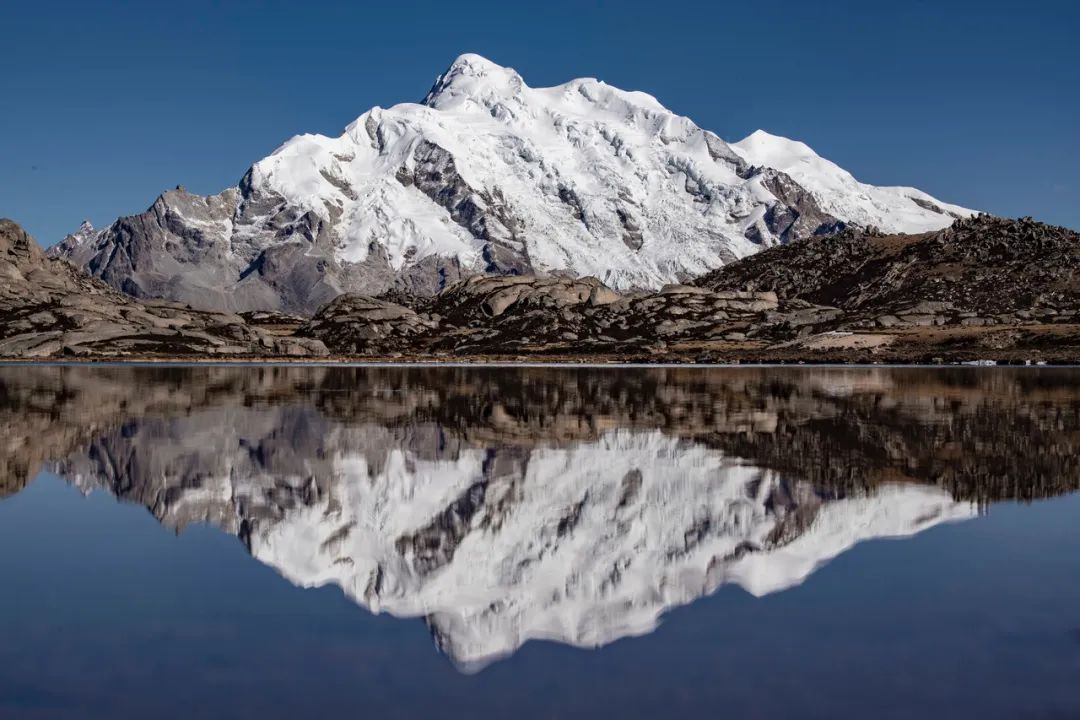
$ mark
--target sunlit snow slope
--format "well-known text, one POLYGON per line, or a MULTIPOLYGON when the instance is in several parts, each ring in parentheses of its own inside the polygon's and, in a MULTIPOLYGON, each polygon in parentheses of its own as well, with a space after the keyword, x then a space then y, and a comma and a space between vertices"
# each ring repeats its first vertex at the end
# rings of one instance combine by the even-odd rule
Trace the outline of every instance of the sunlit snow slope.
POLYGON ((887 233, 914 233, 941 229, 961 217, 970 217, 975 211, 942 202, 922 191, 909 187, 879 187, 859 182, 848 172, 834 163, 818 155, 806 144, 759 130, 730 147, 750 164, 769 167, 786 173, 812 194, 825 211, 851 224, 876 227, 887 233))

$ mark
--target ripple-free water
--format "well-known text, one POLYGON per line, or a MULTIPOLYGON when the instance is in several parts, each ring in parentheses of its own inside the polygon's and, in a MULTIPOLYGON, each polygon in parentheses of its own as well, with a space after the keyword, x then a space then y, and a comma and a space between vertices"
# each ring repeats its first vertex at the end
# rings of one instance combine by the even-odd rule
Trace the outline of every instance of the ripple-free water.
POLYGON ((293 717, 299 712, 400 717, 644 717, 724 714, 733 717, 1072 717, 1080 715, 1080 459, 1080 371, 1073 369, 770 368, 109 367, 0 367, 0 579, 0 717, 293 717))

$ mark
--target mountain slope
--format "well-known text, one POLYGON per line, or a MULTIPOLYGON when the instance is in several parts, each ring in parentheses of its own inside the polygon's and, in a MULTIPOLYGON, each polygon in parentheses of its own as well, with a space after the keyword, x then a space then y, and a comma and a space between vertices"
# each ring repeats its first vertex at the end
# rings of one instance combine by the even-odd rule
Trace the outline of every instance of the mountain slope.
MULTIPOLYGON (((653 288, 694 277, 767 246, 865 221, 861 206, 834 195, 852 192, 851 186, 817 182, 813 194, 783 168, 752 167, 740 149, 667 110, 648 94, 619 90, 594 79, 578 79, 553 88, 530 88, 516 72, 473 55, 461 55, 438 80, 421 103, 366 111, 338 137, 298 135, 252 167, 237 187, 206 198, 179 189, 163 194, 146 213, 120 219, 102 232, 72 236, 55 250, 112 285, 138 297, 166 297, 204 307, 312 312, 344 290, 374 295, 392 288, 428 295, 458 279, 477 272, 594 275, 616 289, 653 288)), ((887 192, 874 222, 916 231, 952 218, 887 192)), ((920 194, 934 208, 942 203, 920 194)))
POLYGON ((822 209, 852 225, 867 227, 871 226, 888 233, 915 233, 941 229, 957 219, 971 217, 972 210, 941 202, 923 191, 908 187, 878 187, 857 181, 850 173, 817 154, 805 144, 759 130, 730 147, 750 165, 769 167, 785 173, 811 193, 822 209))

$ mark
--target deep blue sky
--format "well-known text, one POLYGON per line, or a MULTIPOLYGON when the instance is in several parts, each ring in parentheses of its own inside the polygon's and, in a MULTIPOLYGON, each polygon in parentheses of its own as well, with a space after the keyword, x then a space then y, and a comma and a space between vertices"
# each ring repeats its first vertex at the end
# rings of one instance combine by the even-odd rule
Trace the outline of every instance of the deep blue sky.
POLYGON ((915 185, 945 200, 1009 216, 1026 215, 1080 229, 1080 3, 1063 0, 1013 2, 950 0, 663 2, 401 2, 65 2, 5 0, 0 6, 3 43, 0 76, 0 213, 24 224, 45 245, 56 241, 86 217, 98 225, 146 208, 160 191, 179 184, 199 193, 214 193, 236 182, 248 167, 295 133, 337 134, 366 108, 420 99, 438 73, 462 52, 476 52, 516 69, 535 87, 592 75, 620 87, 648 91, 669 107, 733 142, 759 127, 804 141, 866 182, 915 185))

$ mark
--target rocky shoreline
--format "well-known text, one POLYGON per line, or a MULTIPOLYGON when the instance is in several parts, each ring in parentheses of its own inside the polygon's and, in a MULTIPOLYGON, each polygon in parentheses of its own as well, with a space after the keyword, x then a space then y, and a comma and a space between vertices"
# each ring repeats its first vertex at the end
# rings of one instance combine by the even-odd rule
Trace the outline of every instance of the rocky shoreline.
POLYGON ((871 230, 852 230, 772 248, 704 276, 691 285, 668 285, 658 291, 617 293, 596 279, 522 275, 471 275, 431 297, 391 293, 378 297, 344 293, 326 304, 312 318, 267 311, 232 313, 196 310, 174 302, 137 300, 85 275, 63 260, 48 257, 15 223, 0 220, 0 359, 41 361, 492 362, 682 364, 828 363, 833 364, 1072 364, 1080 362, 1080 240, 1078 233, 1033 222, 978 216, 932 234, 886 236, 871 230))

